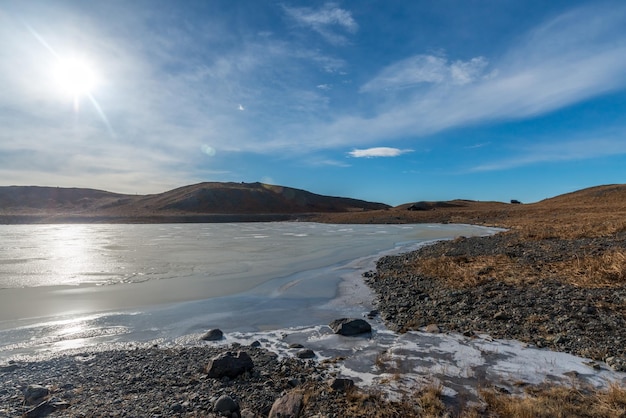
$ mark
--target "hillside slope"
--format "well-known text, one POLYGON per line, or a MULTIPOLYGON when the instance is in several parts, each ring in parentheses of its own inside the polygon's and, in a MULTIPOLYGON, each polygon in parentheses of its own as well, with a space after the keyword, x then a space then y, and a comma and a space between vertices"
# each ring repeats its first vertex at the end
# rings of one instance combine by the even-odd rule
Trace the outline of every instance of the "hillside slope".
POLYGON ((126 195, 91 189, 26 186, 16 186, 0 187, 0 223, 62 222, 207 222, 245 220, 273 220, 286 219, 286 215, 313 213, 352 212, 388 209, 388 205, 347 198, 325 196, 297 189, 260 183, 200 183, 153 195, 126 195), (278 217, 260 217, 256 215, 282 215, 278 217), (242 217, 222 216, 217 215, 246 215, 242 217))

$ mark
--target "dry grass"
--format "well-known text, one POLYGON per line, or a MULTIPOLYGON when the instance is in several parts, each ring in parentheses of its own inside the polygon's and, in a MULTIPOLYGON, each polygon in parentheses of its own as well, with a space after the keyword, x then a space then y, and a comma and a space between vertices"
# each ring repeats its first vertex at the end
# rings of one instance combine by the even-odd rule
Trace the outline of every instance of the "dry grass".
POLYGON ((626 285, 626 249, 612 249, 596 255, 573 256, 570 260, 554 262, 546 262, 534 264, 523 263, 510 256, 504 255, 468 257, 463 256, 459 257, 442 256, 426 258, 421 258, 408 267, 412 269, 412 273, 429 277, 436 279, 446 286, 452 288, 464 288, 476 286, 493 279, 512 284, 529 284, 541 279, 550 278, 580 287, 590 288, 620 286, 626 285))
MULTIPOLYGON (((454 411, 444 403, 441 385, 432 384, 399 401, 389 401, 381 391, 370 390, 366 391, 355 387, 336 397, 333 402, 336 408, 332 410, 342 416, 360 418, 389 418, 393 417, 416 418, 440 418, 444 417, 473 418, 483 417, 500 418, 521 418, 576 417, 611 418, 626 417, 626 387, 615 384, 604 390, 572 386, 568 387, 545 384, 536 386, 525 386, 523 395, 512 395, 493 389, 479 390, 484 403, 481 407, 468 406, 460 410, 454 411)), ((316 402, 326 392, 319 389, 313 390, 309 389, 305 394, 305 405, 316 402)))
POLYGON ((531 281, 537 277, 536 271, 526 265, 522 265, 504 254, 495 256, 457 257, 442 256, 429 258, 421 258, 412 265, 413 273, 438 279, 444 285, 451 288, 460 288, 471 287, 482 284, 487 280, 495 279, 506 282, 531 281))
POLYGON ((562 271, 566 271, 567 276, 571 278, 572 282, 577 285, 583 287, 605 286, 622 285, 626 284, 626 250, 620 249, 613 249, 597 256, 588 256, 581 258, 577 258, 574 262, 570 263, 566 266, 562 265, 556 265, 553 267, 562 271))
POLYGON ((613 385, 608 390, 600 391, 571 387, 542 385, 527 388, 524 396, 516 396, 503 394, 494 390, 484 390, 480 392, 487 405, 482 416, 521 418, 562 417, 578 417, 617 418, 626 416, 626 388, 613 385))
POLYGON ((406 398, 400 401, 389 401, 385 399, 381 392, 375 391, 371 391, 367 392, 356 389, 349 391, 346 395, 346 408, 344 416, 355 417, 380 418, 395 417, 403 417, 410 418, 414 417, 427 418, 451 417, 451 413, 442 400, 442 387, 438 385, 430 385, 419 390, 410 398, 406 398))

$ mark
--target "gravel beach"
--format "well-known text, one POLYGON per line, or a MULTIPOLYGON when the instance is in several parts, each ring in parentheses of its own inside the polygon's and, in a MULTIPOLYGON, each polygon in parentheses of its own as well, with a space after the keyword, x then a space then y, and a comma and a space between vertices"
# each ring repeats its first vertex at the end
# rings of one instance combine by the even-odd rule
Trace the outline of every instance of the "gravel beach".
POLYGON ((341 401, 346 395, 340 388, 332 389, 332 373, 322 364, 315 361, 297 358, 278 359, 275 354, 259 347, 245 346, 218 347, 207 345, 202 347, 180 348, 162 348, 156 347, 73 354, 37 362, 14 362, 0 368, 0 417, 39 416, 92 417, 207 417, 216 416, 253 417, 268 416, 274 403, 286 394, 308 394, 307 399, 302 399, 302 416, 343 416, 341 401), (237 376, 212 376, 206 368, 212 359, 229 351, 233 353, 246 352, 252 361, 253 367, 237 376))
POLYGON ((611 237, 576 239, 519 240, 515 234, 505 233, 487 237, 475 237, 439 242, 410 253, 385 257, 378 261, 376 272, 365 273, 367 284, 375 291, 380 315, 392 329, 402 331, 422 329, 428 326, 444 331, 460 332, 470 336, 476 333, 485 333, 495 338, 515 339, 551 349, 606 362, 616 370, 626 371, 626 286, 622 284, 609 287, 590 288, 572 285, 556 270, 530 281, 515 283, 489 278, 489 267, 478 273, 482 276, 478 285, 463 287, 449 286, 432 277, 416 274, 411 266, 417 266, 424 258, 443 257, 471 257, 504 255, 519 264, 533 267, 548 263, 578 260, 586 254, 601 253, 611 248, 626 249, 626 234, 621 233, 611 237))

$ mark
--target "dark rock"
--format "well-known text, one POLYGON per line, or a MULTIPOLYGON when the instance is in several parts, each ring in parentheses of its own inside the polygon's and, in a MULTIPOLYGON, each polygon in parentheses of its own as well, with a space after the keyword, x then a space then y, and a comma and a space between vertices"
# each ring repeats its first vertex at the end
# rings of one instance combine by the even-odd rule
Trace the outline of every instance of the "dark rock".
POLYGON ((31 405, 39 404, 43 399, 49 395, 49 389, 43 386, 39 385, 29 385, 24 391, 24 400, 26 404, 31 405))
POLYGON ((229 395, 223 395, 218 398, 213 407, 213 411, 224 415, 239 411, 239 406, 237 402, 233 400, 229 395))
POLYGON ((496 313, 495 313, 493 317, 494 320, 504 321, 509 319, 509 316, 505 313, 501 311, 500 311, 496 313))
POLYGON ((250 347, 256 347, 254 348, 261 347, 261 343, 257 340, 256 340, 250 344, 250 347))
POLYGON ((334 333, 346 336, 358 335, 359 334, 371 332, 371 325, 363 319, 353 318, 343 318, 332 321, 329 325, 334 333))
POLYGON ((305 350, 301 350, 296 353, 296 356, 301 359, 307 359, 314 358, 316 355, 314 351, 310 349, 303 349, 305 350))
POLYGON ((211 329, 204 334, 201 338, 202 340, 207 341, 217 341, 222 339, 223 337, 223 332, 219 329, 215 328, 217 329, 211 329))
POLYGON ((354 386, 354 381, 350 379, 344 378, 334 378, 329 384, 329 385, 333 390, 337 391, 344 392, 354 386))
POLYGON ((253 361, 246 352, 240 351, 235 354, 229 351, 228 352, 222 353, 211 359, 206 369, 208 377, 219 378, 225 377, 234 378, 250 370, 254 367, 253 361))
POLYGON ((303 394, 296 392, 290 392, 275 401, 272 406, 268 418, 299 418, 303 405, 303 394))
POLYGON ((29 418, 37 418, 44 417, 54 412, 68 408, 70 404, 55 397, 52 397, 33 408, 27 411, 24 415, 24 417, 29 418))
POLYGON ((6 373, 14 371, 18 369, 19 367, 19 365, 14 363, 13 364, 9 364, 4 366, 0 366, 0 373, 6 373))
POLYGON ((585 306, 581 308, 580 312, 584 314, 587 314, 591 315, 596 313, 596 311, 595 307, 591 306, 585 306))
POLYGON ((289 348, 303 348, 304 346, 302 344, 298 343, 293 343, 289 345, 289 348))

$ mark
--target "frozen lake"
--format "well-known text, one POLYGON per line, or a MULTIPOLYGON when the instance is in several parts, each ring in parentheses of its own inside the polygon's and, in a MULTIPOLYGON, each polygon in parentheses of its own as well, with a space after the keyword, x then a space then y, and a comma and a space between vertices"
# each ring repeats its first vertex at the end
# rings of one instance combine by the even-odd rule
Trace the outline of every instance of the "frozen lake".
POLYGON ((477 379, 494 381, 511 379, 541 381, 549 376, 557 380, 574 371, 592 384, 603 386, 609 381, 624 380, 624 375, 592 368, 580 358, 524 346, 520 343, 485 339, 469 340, 461 336, 412 332, 400 336, 388 330, 378 318, 372 321, 374 332, 366 338, 347 339, 333 335, 325 325, 338 317, 361 317, 372 308, 373 296, 364 284, 360 273, 374 268, 376 260, 386 254, 406 251, 433 240, 492 234, 496 229, 454 224, 386 225, 342 225, 289 222, 269 223, 120 225, 0 225, 0 363, 17 358, 43 358, 68 350, 103 349, 141 344, 199 344, 199 336, 209 328, 221 328, 227 336, 222 343, 259 341, 272 350, 289 356, 288 343, 298 342, 314 349, 320 358, 345 356, 340 372, 367 384, 378 384, 403 371, 404 380, 395 378, 394 384, 410 387, 425 379, 440 378, 451 395, 471 389, 477 379))

